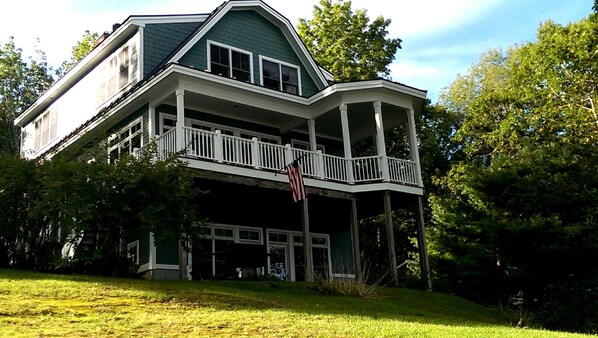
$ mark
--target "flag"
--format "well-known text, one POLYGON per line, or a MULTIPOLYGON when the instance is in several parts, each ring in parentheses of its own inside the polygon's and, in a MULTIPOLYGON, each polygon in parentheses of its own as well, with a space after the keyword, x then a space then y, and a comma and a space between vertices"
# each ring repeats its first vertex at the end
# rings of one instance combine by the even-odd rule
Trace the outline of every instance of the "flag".
POLYGON ((295 203, 301 200, 306 199, 306 193, 300 167, 297 160, 295 160, 286 166, 288 176, 292 194, 293 200, 295 203))

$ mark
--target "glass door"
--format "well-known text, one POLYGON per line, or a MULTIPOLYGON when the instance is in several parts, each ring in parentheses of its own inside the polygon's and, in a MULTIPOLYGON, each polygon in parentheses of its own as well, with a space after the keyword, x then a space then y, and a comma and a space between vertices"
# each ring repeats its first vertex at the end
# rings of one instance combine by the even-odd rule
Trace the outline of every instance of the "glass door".
POLYGON ((269 247, 269 274, 281 280, 285 281, 289 280, 289 273, 288 266, 289 268, 288 260, 287 247, 283 245, 278 245, 271 244, 269 247))

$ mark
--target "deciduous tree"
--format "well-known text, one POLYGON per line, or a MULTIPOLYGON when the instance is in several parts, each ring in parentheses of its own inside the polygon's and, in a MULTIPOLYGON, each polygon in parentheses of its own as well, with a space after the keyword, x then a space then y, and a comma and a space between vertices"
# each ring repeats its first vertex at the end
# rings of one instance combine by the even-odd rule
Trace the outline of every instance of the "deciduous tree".
POLYGON ((343 82, 357 80, 373 79, 381 76, 389 76, 390 72, 388 66, 395 58, 395 53, 401 46, 401 39, 395 38, 387 38, 389 25, 391 21, 380 16, 371 23, 366 10, 352 11, 351 6, 351 1, 333 0, 321 0, 318 6, 314 6, 312 20, 300 19, 298 27, 298 32, 312 55, 318 63, 333 74, 335 81, 343 82))

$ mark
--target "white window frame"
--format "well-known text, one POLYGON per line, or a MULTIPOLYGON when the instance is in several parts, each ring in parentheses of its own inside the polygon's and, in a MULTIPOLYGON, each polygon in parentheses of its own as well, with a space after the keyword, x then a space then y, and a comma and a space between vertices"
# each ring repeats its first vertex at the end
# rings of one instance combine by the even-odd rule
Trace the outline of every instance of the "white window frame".
MULTIPOLYGON (((311 144, 308 142, 303 141, 295 139, 291 139, 291 146, 298 149, 311 151, 311 144)), ((322 153, 325 153, 325 146, 321 144, 316 144, 316 149, 322 151, 322 153)))
POLYGON ((289 63, 272 58, 261 55, 259 56, 260 78, 260 85, 264 87, 263 63, 264 60, 274 63, 277 63, 279 66, 279 86, 278 91, 286 93, 292 95, 297 95, 302 96, 301 68, 299 66, 289 63), (281 66, 283 65, 291 68, 295 68, 297 71, 298 89, 298 93, 296 94, 289 93, 282 90, 282 71, 281 66))
MULTIPOLYGON (((142 117, 139 117, 117 132, 111 135, 108 139, 109 143, 118 137, 122 133, 130 129, 137 124, 140 124, 140 129, 133 133, 129 132, 129 136, 113 144, 108 147, 108 161, 110 161, 110 155, 114 149, 119 149, 118 158, 119 160, 121 156, 120 148, 122 144, 128 141, 131 141, 135 136, 140 135, 140 148, 136 149, 138 150, 142 147, 144 143, 143 134, 144 126, 142 117)), ((131 155, 135 155, 135 148, 131 148, 129 154, 131 155)), ((130 144, 129 147, 133 147, 130 144)))
MULTIPOLYGON (((260 142, 264 137, 277 142, 276 144, 281 144, 281 137, 279 136, 262 133, 244 129, 236 128, 231 127, 213 123, 190 118, 185 118, 185 126, 189 127, 193 124, 197 124, 208 128, 212 131, 219 130, 224 131, 231 132, 233 136, 241 137, 241 134, 247 134, 257 138, 260 142)), ((160 112, 159 117, 160 134, 164 130, 164 126, 163 122, 165 118, 176 120, 176 116, 168 113, 164 113, 160 112)))
POLYGON ((55 108, 51 108, 46 111, 35 119, 33 123, 34 127, 34 151, 37 152, 44 148, 55 140, 57 136, 58 116, 57 112, 55 108), (44 133, 47 133, 47 138, 44 143, 44 133), (44 121, 47 121, 47 124, 44 128, 44 121))
POLYGON ((207 68, 208 72, 211 72, 211 47, 212 45, 228 49, 229 53, 229 73, 227 77, 235 79, 233 76, 232 57, 232 51, 248 55, 249 57, 249 76, 250 80, 249 83, 254 83, 253 60, 253 53, 249 51, 238 48, 228 45, 210 40, 207 40, 207 68))
MULTIPOLYGON (((294 255, 296 246, 299 247, 303 250, 303 243, 295 241, 294 235, 303 238, 303 233, 299 231, 285 230, 266 228, 266 244, 267 252, 270 253, 270 245, 286 246, 289 257, 289 265, 290 271, 291 281, 296 281, 295 270, 295 260, 294 255), (270 233, 278 233, 287 235, 287 242, 270 241, 269 237, 270 233)), ((310 233, 310 238, 322 238, 326 239, 326 244, 312 244, 312 249, 315 247, 326 248, 328 253, 328 268, 329 276, 332 276, 332 265, 331 258, 332 254, 330 246, 330 234, 314 233, 310 233)), ((267 265, 270 266, 270 259, 268 256, 267 265)))
POLYGON ((136 248, 135 261, 133 261, 133 263, 139 265, 139 240, 137 240, 133 242, 127 244, 127 257, 130 261, 132 257, 132 256, 130 253, 130 249, 134 247, 136 248))
POLYGON ((132 47, 137 44, 136 39, 133 39, 118 49, 102 62, 97 71, 99 72, 98 77, 99 82, 96 94, 96 104, 100 106, 111 99, 119 93, 132 85, 134 79, 139 77, 138 73, 140 65, 139 61, 140 59, 139 55, 137 55, 137 67, 135 68, 131 67, 132 50, 135 49, 138 54, 139 52, 138 48, 134 48, 132 47), (126 66, 128 69, 128 77, 127 82, 121 85, 120 80, 121 70, 125 63, 121 58, 122 53, 126 50, 127 55, 126 62, 126 66), (110 92, 108 89, 108 84, 112 78, 114 78, 115 84, 114 92, 110 92), (115 65, 111 72, 110 65, 113 60, 115 60, 115 65), (101 95, 99 91, 103 91, 101 95))

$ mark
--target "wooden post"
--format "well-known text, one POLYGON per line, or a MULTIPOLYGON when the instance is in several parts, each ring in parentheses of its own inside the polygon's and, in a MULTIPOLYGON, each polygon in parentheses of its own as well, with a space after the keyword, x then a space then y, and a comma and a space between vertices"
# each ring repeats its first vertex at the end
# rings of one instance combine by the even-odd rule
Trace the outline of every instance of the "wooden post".
POLYGON ((422 200, 422 196, 417 196, 418 202, 418 246, 419 250, 421 274, 421 279, 426 283, 427 291, 432 291, 431 273, 429 265, 425 232, 425 226, 424 221, 422 200))
POLYGON ((360 256, 359 238, 358 227, 358 223, 357 210, 356 199, 352 198, 351 201, 351 234, 352 246, 354 265, 354 269, 356 280, 365 282, 365 280, 362 280, 363 276, 362 276, 360 256))
POLYGON ((305 266, 305 282, 313 282, 313 261, 312 252, 311 239, 309 225, 309 219, 308 200, 306 197, 302 202, 302 214, 303 236, 303 243, 305 266))
POLYGON ((185 249, 183 240, 179 240, 179 279, 182 280, 187 280, 187 252, 185 249))
POLYGON ((390 275, 392 278, 394 286, 398 286, 398 276, 396 258, 394 238, 393 224, 391 204, 390 195, 390 191, 386 190, 384 193, 384 203, 385 217, 388 247, 390 268, 390 275))

